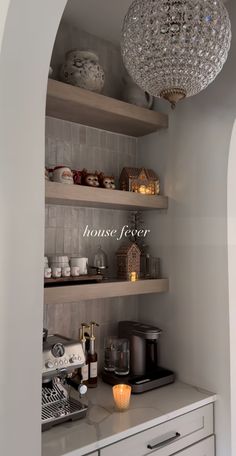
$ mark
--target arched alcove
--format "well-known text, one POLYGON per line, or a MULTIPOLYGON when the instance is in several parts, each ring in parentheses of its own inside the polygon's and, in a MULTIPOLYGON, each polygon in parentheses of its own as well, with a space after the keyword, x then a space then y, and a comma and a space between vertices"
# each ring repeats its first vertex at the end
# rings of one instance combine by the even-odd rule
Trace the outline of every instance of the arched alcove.
POLYGON ((1 246, 0 313, 0 364, 1 368, 0 383, 0 454, 7 456, 18 454, 26 456, 40 456, 41 426, 41 352, 43 300, 44 207, 44 137, 45 109, 48 69, 54 40, 65 5, 67 0, 38 1, 34 0, 6 0, 1 3, 0 40, 0 151, 1 156, 0 179, 1 218, 0 229, 1 246))

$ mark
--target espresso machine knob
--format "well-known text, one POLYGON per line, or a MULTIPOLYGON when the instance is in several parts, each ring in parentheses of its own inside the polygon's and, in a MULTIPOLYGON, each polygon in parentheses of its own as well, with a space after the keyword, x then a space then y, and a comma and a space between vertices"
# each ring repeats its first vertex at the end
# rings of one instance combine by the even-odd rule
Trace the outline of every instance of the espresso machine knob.
POLYGON ((75 355, 72 355, 70 358, 70 363, 74 363, 77 359, 75 355))
POLYGON ((52 361, 50 360, 48 360, 45 364, 46 368, 49 368, 50 369, 54 367, 54 365, 52 361))

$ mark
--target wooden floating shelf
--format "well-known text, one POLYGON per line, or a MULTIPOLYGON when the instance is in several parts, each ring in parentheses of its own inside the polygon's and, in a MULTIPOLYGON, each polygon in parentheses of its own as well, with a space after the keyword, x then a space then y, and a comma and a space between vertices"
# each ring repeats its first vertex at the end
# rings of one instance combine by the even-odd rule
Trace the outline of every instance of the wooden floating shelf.
POLYGON ((55 287, 59 286, 75 284, 79 284, 83 283, 83 284, 91 282, 101 282, 103 279, 102 275, 96 274, 93 275, 82 275, 75 277, 70 276, 70 277, 50 278, 45 278, 44 281, 44 287, 55 287))
POLYGON ((87 300, 116 297, 136 295, 149 294, 167 292, 169 288, 169 284, 168 279, 152 279, 148 280, 140 280, 135 282, 123 281, 105 281, 101 283, 81 285, 63 286, 51 288, 44 288, 44 300, 45 304, 61 304, 81 301, 82 300, 87 300))
POLYGON ((164 114, 138 107, 134 105, 98 94, 54 80, 48 79, 48 85, 46 114, 49 116, 109 131, 137 137, 141 137, 154 132, 160 129, 168 127, 168 116, 164 114))
POLYGON ((98 188, 76 185, 63 184, 52 182, 46 182, 45 194, 46 200, 46 204, 50 204, 78 206, 82 207, 84 206, 88 207, 109 208, 121 210, 133 210, 137 209, 141 210, 168 209, 168 198, 165 196, 159 196, 145 195, 123 191, 98 188))

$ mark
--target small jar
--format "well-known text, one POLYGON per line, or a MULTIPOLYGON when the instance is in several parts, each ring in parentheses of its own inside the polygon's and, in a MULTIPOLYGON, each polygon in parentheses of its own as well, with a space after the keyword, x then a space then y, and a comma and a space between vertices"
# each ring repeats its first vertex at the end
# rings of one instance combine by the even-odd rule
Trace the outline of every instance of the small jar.
POLYGON ((60 278, 62 273, 62 271, 61 267, 52 267, 52 277, 55 278, 60 278))
POLYGON ((71 276, 74 277, 78 277, 80 274, 80 268, 77 266, 72 266, 71 269, 71 276))
POLYGON ((48 267, 45 267, 44 270, 44 278, 51 278, 52 274, 52 269, 48 267))
POLYGON ((71 268, 68 266, 64 267, 61 268, 62 273, 62 277, 70 277, 71 273, 71 268))

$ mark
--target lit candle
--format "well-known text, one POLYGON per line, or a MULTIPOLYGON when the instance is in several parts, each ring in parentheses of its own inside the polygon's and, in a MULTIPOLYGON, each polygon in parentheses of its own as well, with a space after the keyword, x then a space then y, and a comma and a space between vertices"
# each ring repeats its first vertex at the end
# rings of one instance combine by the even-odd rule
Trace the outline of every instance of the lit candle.
POLYGON ((129 408, 131 392, 131 386, 123 384, 119 384, 114 386, 113 387, 113 396, 114 400, 117 410, 121 412, 126 410, 129 408))
POLYGON ((138 276, 137 272, 131 272, 130 275, 130 281, 132 282, 136 282, 138 280, 138 276))

